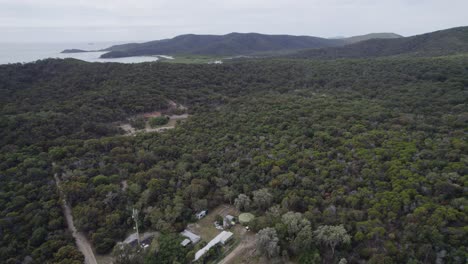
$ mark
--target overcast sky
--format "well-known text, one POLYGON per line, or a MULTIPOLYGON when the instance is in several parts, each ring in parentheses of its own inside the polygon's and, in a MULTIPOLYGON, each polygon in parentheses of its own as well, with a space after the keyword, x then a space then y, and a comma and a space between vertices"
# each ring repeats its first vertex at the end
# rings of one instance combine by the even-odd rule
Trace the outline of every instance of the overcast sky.
POLYGON ((224 34, 232 32, 255 32, 273 34, 308 35, 326 37, 359 35, 374 32, 393 32, 408 36, 452 27, 468 25, 468 0, 0 0, 0 42, 19 42, 140 41, 167 38, 186 33, 205 34, 224 34))

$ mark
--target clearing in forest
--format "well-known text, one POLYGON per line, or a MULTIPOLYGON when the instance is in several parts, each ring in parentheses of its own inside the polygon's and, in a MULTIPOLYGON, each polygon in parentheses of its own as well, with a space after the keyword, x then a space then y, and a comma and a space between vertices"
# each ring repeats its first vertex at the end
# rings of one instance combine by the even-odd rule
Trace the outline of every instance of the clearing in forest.
POLYGON ((126 123, 120 123, 119 127, 125 131, 125 136, 134 136, 138 133, 163 132, 163 131, 175 128, 178 122, 182 122, 190 116, 186 113, 188 109, 184 106, 176 103, 172 101, 169 101, 169 108, 163 111, 157 111, 145 113, 139 115, 129 119, 130 122, 126 123), (167 123, 165 124, 154 126, 150 125, 152 118, 168 117, 167 123), (135 125, 132 125, 132 121, 139 120, 141 127, 139 128, 135 127, 135 125))

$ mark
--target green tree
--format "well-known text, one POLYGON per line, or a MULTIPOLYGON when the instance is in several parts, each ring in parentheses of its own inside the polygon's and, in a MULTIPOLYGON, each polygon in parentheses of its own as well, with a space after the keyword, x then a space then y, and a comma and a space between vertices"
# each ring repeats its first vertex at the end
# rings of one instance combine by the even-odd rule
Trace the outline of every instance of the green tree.
POLYGON ((256 246, 259 251, 260 252, 269 258, 275 258, 279 256, 280 248, 278 244, 279 243, 279 239, 277 235, 276 230, 272 228, 267 228, 260 230, 256 235, 256 246))
POLYGON ((123 243, 119 243, 114 246, 112 253, 111 253, 114 259, 114 263, 117 264, 142 264, 144 259, 141 250, 139 250, 138 246, 133 246, 129 244, 123 243))
POLYGON ((329 226, 320 226, 314 231, 314 235, 317 241, 329 247, 332 251, 332 256, 334 256, 336 246, 340 244, 346 244, 350 243, 351 239, 343 225, 335 226, 329 226))
POLYGON ((251 201, 249 197, 247 195, 243 194, 239 194, 237 198, 235 199, 234 204, 238 210, 243 211, 248 211, 250 208, 251 201))
POLYGON ((268 190, 269 189, 264 188, 253 192, 253 200, 255 205, 259 208, 264 210, 268 208, 271 204, 273 200, 273 197, 268 190))
POLYGON ((161 117, 156 117, 150 118, 149 123, 151 127, 155 127, 165 125, 169 122, 169 117, 163 116, 159 116, 161 117))

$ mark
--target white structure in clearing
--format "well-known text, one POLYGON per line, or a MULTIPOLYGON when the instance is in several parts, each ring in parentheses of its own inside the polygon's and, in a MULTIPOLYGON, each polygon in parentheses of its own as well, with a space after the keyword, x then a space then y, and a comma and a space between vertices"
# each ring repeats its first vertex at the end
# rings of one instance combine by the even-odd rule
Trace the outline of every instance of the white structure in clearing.
POLYGON ((235 225, 235 217, 231 215, 226 215, 223 220, 223 226, 224 228, 228 228, 235 225))
POLYGON ((207 212, 207 210, 202 210, 204 211, 199 212, 196 214, 196 218, 199 220, 206 216, 207 212))
POLYGON ((182 246, 185 247, 192 242, 191 241, 190 239, 184 239, 181 243, 182 246))
POLYGON ((186 246, 190 243, 191 243, 195 244, 199 242, 201 238, 197 235, 193 233, 186 229, 182 232, 180 234, 185 237, 188 238, 181 242, 181 245, 185 247, 186 246))
POLYGON ((210 248, 211 248, 219 243, 220 243, 223 245, 224 245, 232 238, 233 234, 232 232, 224 231, 223 231, 214 238, 204 247, 198 251, 196 252, 194 261, 196 261, 201 257, 207 252, 208 252, 210 248))

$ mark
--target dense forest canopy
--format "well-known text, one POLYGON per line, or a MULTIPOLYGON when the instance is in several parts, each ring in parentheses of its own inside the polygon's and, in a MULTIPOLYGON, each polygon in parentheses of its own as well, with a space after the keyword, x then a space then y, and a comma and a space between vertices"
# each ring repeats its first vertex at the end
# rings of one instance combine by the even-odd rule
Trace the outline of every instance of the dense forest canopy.
MULTIPOLYGON (((75 248, 61 212, 59 196, 53 180, 53 173, 60 175, 67 200, 72 205, 76 228, 85 232, 99 253, 110 252, 116 242, 122 240, 131 226, 131 207, 137 207, 143 214, 142 229, 160 231, 163 235, 162 246, 172 248, 175 233, 181 231, 196 211, 231 202, 236 198, 247 197, 252 200, 249 210, 257 215, 251 229, 268 238, 277 238, 277 249, 263 251, 268 257, 288 256, 298 263, 335 263, 344 258, 350 263, 465 263, 467 256, 467 199, 466 186, 468 171, 467 121, 468 56, 461 55, 452 57, 365 59, 325 61, 255 60, 222 65, 176 65, 163 63, 121 64, 94 64, 71 60, 45 60, 29 64, 0 65, 0 162, 0 254, 6 263, 17 263, 27 259, 37 263, 82 263, 82 256, 75 248), (173 130, 127 137, 114 123, 139 114, 164 109, 170 100, 188 106, 191 117, 173 130), (340 242, 326 240, 330 232, 342 234, 340 242), (121 181, 127 181, 128 189, 121 188, 121 181)), ((169 250, 157 260, 151 255, 146 257, 146 263, 186 262, 184 255, 169 250)))

